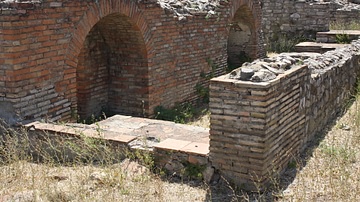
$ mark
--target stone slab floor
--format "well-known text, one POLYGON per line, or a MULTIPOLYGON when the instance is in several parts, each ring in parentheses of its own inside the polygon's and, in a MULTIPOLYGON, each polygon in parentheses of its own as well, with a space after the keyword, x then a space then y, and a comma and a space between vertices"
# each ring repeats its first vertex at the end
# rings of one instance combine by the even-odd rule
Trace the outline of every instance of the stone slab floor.
POLYGON ((66 134, 77 135, 81 134, 89 137, 100 138, 120 142, 126 144, 131 148, 136 148, 153 150, 153 148, 175 151, 194 154, 202 156, 207 156, 209 152, 209 129, 201 127, 174 123, 167 121, 148 119, 120 115, 116 115, 91 125, 81 124, 54 124, 38 122, 29 123, 25 127, 36 130, 62 134, 66 134))

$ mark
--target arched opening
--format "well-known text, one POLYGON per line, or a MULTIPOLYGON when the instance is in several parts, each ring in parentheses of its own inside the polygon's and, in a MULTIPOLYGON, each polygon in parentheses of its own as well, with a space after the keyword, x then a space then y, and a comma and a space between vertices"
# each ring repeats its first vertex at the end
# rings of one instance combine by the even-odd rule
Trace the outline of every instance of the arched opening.
POLYGON ((108 116, 115 114, 119 114, 137 116, 146 116, 148 105, 148 69, 146 48, 143 37, 138 27, 132 22, 130 18, 122 14, 112 14, 101 19, 98 23, 94 25, 87 35, 78 57, 77 72, 77 113, 81 119, 86 119, 92 116, 98 116, 104 113, 108 116))
POLYGON ((245 62, 250 61, 256 57, 256 37, 255 20, 253 16, 252 11, 246 5, 242 5, 236 12, 230 24, 230 27, 228 40, 227 47, 228 61, 228 65, 229 69, 233 69, 239 67, 245 62))

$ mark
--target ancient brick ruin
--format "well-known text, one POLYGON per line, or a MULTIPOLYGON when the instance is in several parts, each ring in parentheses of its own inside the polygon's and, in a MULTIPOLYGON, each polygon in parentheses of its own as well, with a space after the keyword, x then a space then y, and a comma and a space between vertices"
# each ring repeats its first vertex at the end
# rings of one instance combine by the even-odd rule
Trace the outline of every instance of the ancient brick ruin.
MULTIPOLYGON (((192 7, 180 1, 171 4, 160 0, 136 0, 38 1, 16 2, 7 0, 0 2, 0 117, 11 123, 25 123, 37 120, 58 121, 68 121, 102 113, 152 117, 156 106, 172 107, 177 102, 192 101, 199 98, 195 88, 196 84, 207 85, 208 81, 200 75, 206 74, 223 75, 228 65, 238 66, 247 58, 255 59, 264 56, 264 38, 270 40, 278 38, 280 34, 307 34, 329 30, 329 21, 343 21, 360 18, 359 9, 350 9, 338 3, 320 1, 262 0, 208 1, 192 7)), ((276 74, 274 79, 264 82, 242 81, 237 79, 238 70, 210 81, 210 101, 211 119, 209 160, 227 178, 238 185, 251 184, 255 181, 265 185, 273 172, 281 172, 292 157, 299 153, 311 139, 327 122, 348 97, 359 71, 359 41, 337 53, 307 56, 282 55, 286 60, 291 62, 292 67, 276 74), (314 63, 319 60, 324 62, 314 63)), ((277 63, 281 66, 288 62, 266 60, 259 63, 277 63)))
POLYGON ((346 24, 359 19, 360 6, 358 1, 357 4, 349 3, 355 1, 347 0, 280 0, 276 1, 270 0, 262 0, 263 33, 268 40, 273 40, 277 39, 283 35, 294 36, 294 37, 299 36, 310 37, 314 38, 317 31, 328 31, 330 22, 346 23, 346 24))
POLYGON ((210 159, 213 165, 222 171, 225 176, 239 185, 253 185, 255 181, 259 185, 268 183, 272 176, 282 172, 287 166, 289 161, 297 157, 300 151, 302 151, 318 132, 322 131, 326 124, 342 110, 346 101, 350 97, 360 71, 360 40, 356 40, 351 46, 322 54, 282 54, 276 58, 271 58, 267 60, 256 61, 245 67, 250 68, 267 67, 277 64, 286 70, 280 73, 273 79, 261 82, 243 81, 229 74, 211 80, 210 89, 211 96, 210 101, 211 118, 210 139, 210 159))
MULTIPOLYGON (((172 107, 174 103, 195 100, 198 96, 195 90, 196 84, 205 82, 200 74, 214 72, 218 75, 224 73, 229 55, 231 60, 239 53, 245 53, 253 59, 265 54, 260 35, 260 3, 249 1, 213 2, 210 10, 196 10, 179 16, 170 9, 162 8, 158 1, 105 0, 95 1, 46 1, 2 3, 0 18, 1 25, 0 70, 1 116, 11 122, 23 121, 24 122, 43 119, 54 121, 69 120, 78 115, 82 118, 86 118, 94 114, 96 116, 104 112, 146 117, 152 116, 155 106, 172 107), (246 27, 247 39, 241 43, 234 44, 227 50, 227 44, 230 39, 229 26, 241 23, 246 27), (212 69, 209 60, 216 69, 212 69)), ((240 36, 244 35, 239 29, 240 36)), ((231 32, 231 36, 237 35, 231 32)))

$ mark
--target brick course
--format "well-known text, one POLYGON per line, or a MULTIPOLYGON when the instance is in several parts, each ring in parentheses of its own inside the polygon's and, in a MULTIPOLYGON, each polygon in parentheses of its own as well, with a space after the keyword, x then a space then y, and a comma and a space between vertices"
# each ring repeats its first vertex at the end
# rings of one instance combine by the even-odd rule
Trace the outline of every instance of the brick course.
POLYGON ((296 157, 305 148, 315 135, 323 130, 326 124, 334 118, 343 108, 345 103, 350 96, 360 72, 360 41, 356 41, 352 46, 325 53, 318 59, 314 59, 315 64, 305 60, 304 65, 292 68, 271 81, 258 83, 231 79, 226 75, 212 79, 210 85, 210 109, 211 113, 210 120, 210 161, 227 178, 234 183, 248 189, 256 190, 256 186, 264 186, 270 182, 271 177, 280 173, 286 168, 290 160, 296 157))
POLYGON ((222 2, 217 11, 219 15, 207 19, 205 12, 188 17, 186 22, 180 21, 164 11, 156 2, 150 1, 135 2, 130 0, 66 1, 49 2, 45 0, 40 3, 23 3, 3 5, 0 16, 1 31, 0 36, 1 45, 0 54, 1 67, 0 80, 2 100, 11 103, 15 106, 12 113, 19 120, 36 120, 44 118, 51 120, 69 120, 77 114, 84 118, 92 114, 97 115, 104 111, 139 116, 152 116, 154 108, 159 105, 170 107, 177 102, 189 101, 199 98, 194 86, 199 83, 208 83, 200 76, 201 72, 208 74, 212 71, 209 60, 216 66, 216 75, 224 73, 227 63, 227 44, 230 25, 238 8, 247 8, 252 19, 252 44, 242 47, 253 58, 264 55, 260 28, 261 22, 261 6, 253 1, 242 0, 222 2), (37 99, 30 98, 36 96, 35 91, 43 95, 37 99), (41 105, 48 102, 52 103, 45 108, 41 105), (64 104, 57 106, 53 105, 60 102, 64 104), (40 104, 41 108, 35 106, 40 104))
POLYGON ((303 36, 313 38, 315 38, 315 33, 319 31, 328 31, 330 22, 345 23, 358 20, 360 19, 360 9, 352 9, 350 10, 340 9, 344 6, 333 2, 312 2, 293 0, 280 0, 276 1, 270 0, 261 0, 262 4, 262 21, 263 23, 262 28, 267 39, 267 43, 271 43, 273 40, 277 40, 284 35, 292 37, 298 37, 303 36))

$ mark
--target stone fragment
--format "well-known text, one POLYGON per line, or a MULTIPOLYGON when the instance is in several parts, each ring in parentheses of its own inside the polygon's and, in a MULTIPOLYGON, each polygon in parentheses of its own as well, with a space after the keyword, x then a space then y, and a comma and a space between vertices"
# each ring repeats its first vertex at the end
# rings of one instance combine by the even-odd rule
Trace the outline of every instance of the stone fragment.
POLYGON ((230 72, 229 77, 231 79, 237 79, 241 76, 239 76, 240 72, 240 69, 238 69, 240 68, 236 69, 230 72))
POLYGON ((212 166, 208 165, 204 171, 202 173, 204 180, 208 185, 210 183, 215 171, 215 170, 212 166))
POLYGON ((163 167, 171 173, 177 174, 176 173, 180 174, 182 172, 180 171, 184 169, 184 165, 181 163, 176 161, 172 161, 167 163, 165 163, 167 164, 163 167))
POLYGON ((102 172, 94 172, 90 174, 89 179, 95 181, 99 182, 103 182, 106 178, 107 177, 106 173, 102 172))
POLYGON ((266 69, 270 71, 276 75, 284 73, 285 72, 281 69, 277 69, 270 66, 271 65, 262 64, 261 66, 266 69))
POLYGON ((53 8, 62 7, 62 2, 50 2, 50 7, 53 8))
POLYGON ((296 13, 294 13, 290 15, 290 19, 292 23, 296 23, 300 18, 301 17, 300 14, 296 13))
POLYGON ((251 78, 254 74, 254 70, 249 68, 241 68, 240 75, 240 80, 242 80, 247 81, 251 79, 251 78))
POLYGON ((257 72, 252 76, 251 81, 258 82, 270 81, 271 80, 276 78, 276 75, 268 70, 263 69, 257 72))

